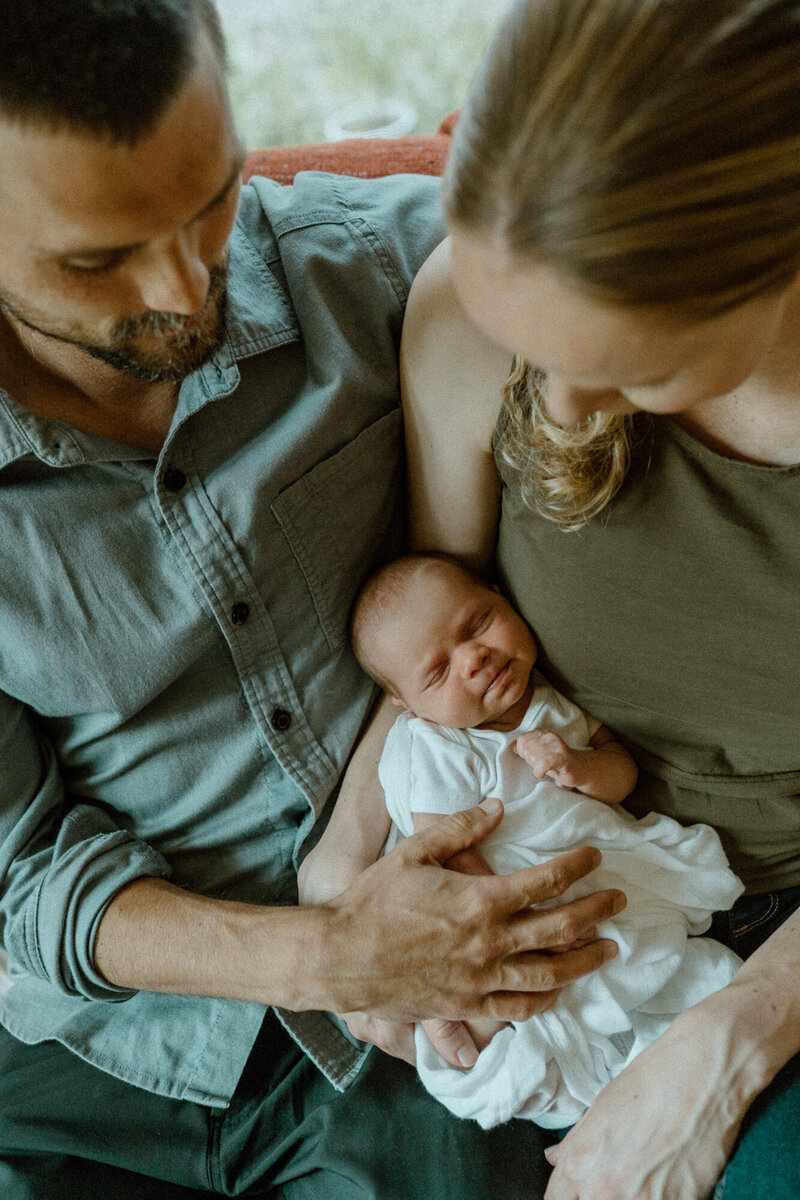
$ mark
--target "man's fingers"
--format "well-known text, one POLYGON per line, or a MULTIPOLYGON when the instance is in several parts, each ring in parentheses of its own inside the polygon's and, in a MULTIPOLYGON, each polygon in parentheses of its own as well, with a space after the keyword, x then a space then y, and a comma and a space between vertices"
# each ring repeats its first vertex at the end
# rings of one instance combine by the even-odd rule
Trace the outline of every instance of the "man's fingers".
POLYGON ((502 803, 497 798, 487 798, 478 806, 446 816, 439 822, 407 839, 402 845, 408 853, 412 853, 420 860, 434 861, 443 864, 459 852, 475 845, 493 831, 502 819, 503 809, 502 803))
POLYGON ((507 1021, 522 1021, 551 1007, 567 985, 597 969, 616 955, 618 951, 615 943, 607 939, 600 939, 583 947, 556 955, 532 954, 528 956, 522 955, 503 967, 504 989, 489 993, 480 1007, 478 1016, 507 1021))
POLYGON ((503 986, 498 992, 557 992, 576 980, 596 970, 618 954, 618 946, 610 939, 598 939, 586 945, 558 954, 550 955, 534 952, 519 955, 502 966, 503 986))
POLYGON ((422 1021, 422 1026, 427 1037, 438 1054, 453 1067, 467 1069, 474 1065, 478 1057, 478 1051, 473 1040, 463 1022, 432 1019, 422 1021))
POLYGON ((495 876, 491 884, 498 908, 507 913, 518 911, 559 897, 574 883, 583 878, 600 865, 602 858, 600 851, 588 846, 575 849, 538 865, 527 867, 507 875, 495 876))
POLYGON ((519 914, 510 932, 512 953, 531 951, 551 951, 555 949, 570 948, 598 924, 615 916, 625 908, 627 901, 624 893, 615 889, 608 889, 585 896, 556 907, 544 909, 540 908, 519 914))

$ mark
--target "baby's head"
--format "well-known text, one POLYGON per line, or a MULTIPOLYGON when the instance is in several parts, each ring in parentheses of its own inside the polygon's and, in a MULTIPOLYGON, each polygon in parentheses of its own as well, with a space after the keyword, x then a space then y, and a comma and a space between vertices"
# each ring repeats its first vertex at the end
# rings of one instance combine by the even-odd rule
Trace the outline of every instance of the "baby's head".
POLYGON ((456 729, 497 724, 515 726, 528 705, 530 673, 537 656, 537 646, 527 625, 499 592, 443 554, 406 555, 375 572, 362 588, 352 613, 351 632, 354 651, 364 670, 393 696, 395 703, 427 719, 456 729))

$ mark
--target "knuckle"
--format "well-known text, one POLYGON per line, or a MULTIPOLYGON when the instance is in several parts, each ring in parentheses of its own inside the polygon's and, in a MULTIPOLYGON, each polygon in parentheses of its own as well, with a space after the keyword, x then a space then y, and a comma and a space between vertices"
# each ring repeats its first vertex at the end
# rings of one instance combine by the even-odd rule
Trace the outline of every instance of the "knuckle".
POLYGON ((571 883, 572 879, 567 867, 561 860, 551 860, 549 863, 545 864, 546 868, 545 874, 549 891, 555 895, 563 895, 571 883))
POLYGON ((544 958, 538 966, 537 975, 537 981, 538 989, 544 992, 550 992, 557 988, 561 981, 560 976, 560 963, 558 958, 544 958))
POLYGON ((561 908, 553 918, 552 932, 553 944, 558 946, 567 945, 576 940, 584 930, 586 922, 581 920, 577 911, 561 908))
POLYGON ((446 1042, 454 1040, 461 1037, 462 1033, 462 1026, 460 1022, 452 1020, 445 1020, 434 1019, 423 1022, 427 1036, 433 1038, 440 1042, 446 1042))
POLYGON ((498 936, 490 929, 482 928, 476 932, 472 940, 473 951, 476 962, 483 964, 493 964, 501 953, 498 936))
POLYGON ((470 810, 461 810, 449 815, 445 820, 450 824, 450 828, 466 834, 471 833, 473 828, 473 818, 470 810))

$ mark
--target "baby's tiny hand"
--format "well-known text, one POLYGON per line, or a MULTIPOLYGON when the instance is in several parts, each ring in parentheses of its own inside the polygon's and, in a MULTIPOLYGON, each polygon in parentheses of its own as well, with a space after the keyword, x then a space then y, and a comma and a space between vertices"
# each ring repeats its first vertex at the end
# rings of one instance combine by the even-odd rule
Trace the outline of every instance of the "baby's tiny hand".
POLYGON ((538 779, 550 778, 564 786, 575 787, 575 766, 572 751, 556 733, 540 730, 523 734, 515 740, 511 748, 531 766, 538 779))

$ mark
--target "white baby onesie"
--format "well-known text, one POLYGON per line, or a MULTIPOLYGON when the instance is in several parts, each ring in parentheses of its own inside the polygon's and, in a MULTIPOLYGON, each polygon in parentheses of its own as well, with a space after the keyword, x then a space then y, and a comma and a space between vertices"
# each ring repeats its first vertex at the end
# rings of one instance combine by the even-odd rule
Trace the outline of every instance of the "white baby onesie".
POLYGON ((452 813, 496 795, 504 802, 505 816, 498 829, 480 844, 480 851, 497 874, 540 863, 577 846, 593 845, 604 854, 601 866, 566 892, 562 902, 606 888, 623 889, 629 901, 624 912, 598 926, 598 936, 613 938, 619 946, 619 956, 564 989, 552 1009, 500 1030, 467 1073, 450 1067, 434 1050, 419 1026, 416 1033, 417 1067, 425 1087, 458 1116, 474 1118, 486 1129, 514 1117, 528 1118, 547 1129, 572 1125, 608 1083, 683 1010, 729 983, 741 963, 737 956, 716 941, 695 936, 708 929, 712 912, 729 908, 744 889, 731 872, 716 833, 706 825, 682 826, 671 818, 653 813, 639 821, 626 812, 537 777, 510 746, 520 734, 537 728, 557 732, 572 748, 585 748, 598 725, 535 673, 533 698, 521 725, 511 733, 484 729, 452 730, 403 713, 390 732, 379 768, 390 816, 403 837, 413 832, 413 812, 452 813))

